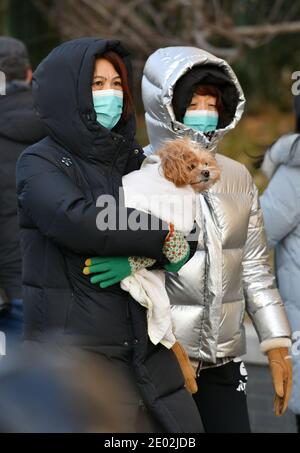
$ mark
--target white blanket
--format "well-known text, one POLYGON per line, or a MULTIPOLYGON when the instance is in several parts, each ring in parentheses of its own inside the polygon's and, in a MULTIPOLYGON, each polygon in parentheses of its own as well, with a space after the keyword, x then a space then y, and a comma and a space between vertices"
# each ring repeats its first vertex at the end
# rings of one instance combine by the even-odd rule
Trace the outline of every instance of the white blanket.
MULTIPOLYGON (((182 231, 185 235, 189 234, 193 227, 196 213, 196 195, 190 185, 179 189, 171 182, 164 178, 160 164, 160 158, 156 155, 150 155, 143 163, 141 169, 124 176, 122 180, 126 207, 134 208, 153 215, 169 223, 173 223, 176 230, 182 231)), ((169 298, 165 286, 165 271, 141 269, 121 282, 122 289, 128 291, 134 299, 147 308, 148 334, 151 341, 155 344, 162 343, 166 348, 171 348, 176 340, 172 331, 171 311, 169 298)))

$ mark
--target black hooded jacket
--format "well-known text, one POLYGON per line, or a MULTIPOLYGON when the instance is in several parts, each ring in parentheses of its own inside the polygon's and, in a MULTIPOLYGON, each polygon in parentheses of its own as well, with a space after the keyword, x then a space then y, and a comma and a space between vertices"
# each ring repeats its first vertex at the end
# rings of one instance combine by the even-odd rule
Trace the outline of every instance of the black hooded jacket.
POLYGON ((231 79, 225 72, 223 68, 218 68, 214 65, 195 66, 180 78, 176 84, 173 97, 173 108, 177 121, 182 122, 187 108, 190 104, 197 85, 201 84, 204 85, 210 84, 219 88, 222 94, 222 109, 219 113, 219 119, 217 128, 224 128, 230 124, 234 118, 239 97, 239 94, 236 87, 231 79))
MULTIPOLYGON (((107 50, 114 50, 122 56, 131 78, 131 70, 127 53, 117 41, 109 41, 93 38, 85 38, 67 42, 52 51, 34 73, 33 90, 37 110, 49 133, 48 137, 27 149, 19 159, 17 167, 17 183, 24 262, 23 273, 24 297, 25 339, 42 342, 54 331, 63 342, 70 341, 83 348, 127 364, 134 371, 135 381, 148 407, 165 430, 171 432, 197 431, 199 427, 197 410, 191 397, 183 387, 183 378, 173 353, 160 345, 155 347, 149 342, 147 333, 146 310, 121 289, 119 284, 104 289, 90 283, 89 278, 82 274, 85 258, 93 256, 149 256, 161 261, 163 243, 167 233, 164 224, 160 230, 137 231, 97 230, 96 217, 100 210, 95 204, 99 195, 112 195, 117 199, 122 176, 128 172, 139 168, 143 158, 142 151, 135 141, 135 122, 133 117, 124 125, 117 125, 112 132, 97 123, 92 101, 91 87, 95 58, 107 50)), ((127 215, 132 211, 120 208, 127 215)), ((151 220, 145 213, 145 219, 151 220)))
POLYGON ((33 107, 33 101, 30 87, 24 83, 11 82, 7 90, 7 94, 0 97, 0 288, 4 289, 10 299, 15 298, 21 298, 21 255, 19 241, 19 232, 17 212, 16 180, 15 171, 16 163, 22 151, 30 145, 40 140, 46 135, 43 127, 33 107))

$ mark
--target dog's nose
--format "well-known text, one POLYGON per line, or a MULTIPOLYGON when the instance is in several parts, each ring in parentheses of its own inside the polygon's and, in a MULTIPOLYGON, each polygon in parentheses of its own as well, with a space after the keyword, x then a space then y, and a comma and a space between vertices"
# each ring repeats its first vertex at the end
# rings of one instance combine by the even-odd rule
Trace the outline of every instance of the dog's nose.
POLYGON ((204 170, 200 173, 206 178, 208 178, 210 174, 208 170, 204 170))

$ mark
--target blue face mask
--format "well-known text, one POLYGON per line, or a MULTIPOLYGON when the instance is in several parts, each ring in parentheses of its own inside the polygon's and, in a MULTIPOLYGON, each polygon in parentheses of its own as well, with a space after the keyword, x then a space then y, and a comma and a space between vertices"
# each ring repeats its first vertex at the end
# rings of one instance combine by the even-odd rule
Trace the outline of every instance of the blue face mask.
POLYGON ((110 130, 117 124, 121 117, 123 108, 123 92, 119 90, 108 89, 110 90, 100 90, 92 92, 93 98, 94 108, 96 112, 97 116, 97 120, 101 125, 110 130))
POLYGON ((216 130, 218 122, 219 116, 217 112, 208 110, 187 110, 183 119, 183 124, 192 128, 198 131, 204 132, 208 132, 216 130))

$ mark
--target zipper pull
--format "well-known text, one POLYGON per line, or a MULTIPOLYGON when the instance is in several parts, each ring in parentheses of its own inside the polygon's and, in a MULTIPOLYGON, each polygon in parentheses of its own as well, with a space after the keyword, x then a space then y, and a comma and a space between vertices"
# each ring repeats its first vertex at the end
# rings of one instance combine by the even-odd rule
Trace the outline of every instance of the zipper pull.
POLYGON ((129 306, 130 300, 127 299, 126 306, 126 314, 128 320, 130 317, 129 306))
POLYGON ((200 375, 203 363, 203 360, 199 360, 199 362, 196 372, 196 377, 197 379, 200 375))

